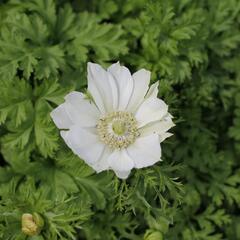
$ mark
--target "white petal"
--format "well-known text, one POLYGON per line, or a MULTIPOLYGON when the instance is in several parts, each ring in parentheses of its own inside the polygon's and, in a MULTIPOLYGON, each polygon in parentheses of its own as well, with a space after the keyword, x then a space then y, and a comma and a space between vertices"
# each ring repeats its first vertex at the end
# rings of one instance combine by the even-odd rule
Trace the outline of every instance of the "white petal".
POLYGON ((172 136, 174 134, 167 132, 165 133, 164 133, 160 135, 159 136, 159 141, 162 142, 167 138, 172 136))
POLYGON ((117 170, 114 171, 118 178, 122 179, 126 179, 129 175, 131 171, 115 171, 117 170))
POLYGON ((78 126, 75 125, 71 127, 69 131, 61 131, 61 135, 65 141, 68 146, 72 149, 72 151, 85 161, 86 163, 91 164, 92 164, 98 161, 102 154, 104 149, 105 145, 100 142, 97 135, 94 132, 87 128, 82 128, 78 126))
POLYGON ((86 99, 85 98, 84 94, 74 91, 65 96, 66 103, 65 101, 64 105, 65 103, 65 109, 68 114, 68 115, 73 123, 77 124, 82 127, 91 127, 96 125, 98 120, 100 117, 100 113, 95 104, 86 99))
POLYGON ((132 169, 134 165, 133 161, 128 155, 125 149, 121 150, 116 150, 109 156, 108 160, 110 167, 114 170, 122 172, 128 171, 132 169))
POLYGON ((172 120, 169 114, 166 114, 168 115, 159 121, 157 121, 150 123, 139 129, 141 134, 141 136, 146 136, 151 134, 156 133, 160 135, 166 133, 171 127, 175 126, 175 125, 172 120))
POLYGON ((152 84, 148 91, 148 93, 147 93, 145 98, 156 97, 157 97, 158 93, 159 82, 155 82, 157 83, 152 84))
POLYGON ((134 87, 133 88, 133 92, 127 108, 130 112, 134 112, 137 108, 142 102, 143 101, 145 96, 148 89, 148 86, 150 82, 150 75, 151 75, 150 71, 144 70, 146 69, 141 69, 133 74, 132 78, 133 78, 134 87))
POLYGON ((168 108, 168 107, 163 100, 154 97, 150 97, 150 98, 145 99, 143 103, 141 104, 136 113, 135 116, 139 124, 139 127, 141 127, 151 122, 153 122, 159 120, 165 115, 167 114, 168 108))
POLYGON ((148 136, 138 138, 134 143, 127 148, 127 151, 129 155, 134 161, 135 167, 137 168, 141 168, 153 165, 154 164, 159 161, 160 161, 161 154, 161 150, 159 140, 159 138, 157 134, 153 134, 148 136))
POLYGON ((50 115, 54 122, 57 127, 61 129, 69 129, 73 124, 73 123, 70 118, 66 110, 66 104, 64 103, 60 105, 51 112, 50 115))
POLYGON ((108 170, 109 168, 108 158, 109 156, 112 152, 112 150, 106 146, 105 146, 104 150, 101 156, 97 162, 90 166, 98 173, 101 172, 105 170, 108 170))
POLYGON ((127 67, 121 66, 120 65, 118 61, 117 63, 113 64, 108 68, 108 72, 112 74, 118 85, 119 93, 119 97, 118 110, 125 110, 127 106, 133 91, 133 80, 130 72, 127 67))
POLYGON ((117 107, 118 103, 118 89, 117 84, 114 78, 104 69, 100 66, 100 65, 92 63, 88 63, 88 89, 89 91, 92 95, 94 99, 96 104, 101 112, 104 113, 111 111, 112 111, 117 107))

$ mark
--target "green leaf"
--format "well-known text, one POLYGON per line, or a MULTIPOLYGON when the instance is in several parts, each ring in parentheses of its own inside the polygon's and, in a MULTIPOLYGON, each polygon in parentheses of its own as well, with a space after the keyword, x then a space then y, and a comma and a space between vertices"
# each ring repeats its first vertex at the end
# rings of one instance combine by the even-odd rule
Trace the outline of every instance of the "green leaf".
POLYGON ((47 103, 41 100, 39 100, 36 105, 35 107, 36 109, 34 127, 34 132, 35 136, 36 144, 41 154, 46 157, 46 156, 50 156, 57 150, 59 146, 58 143, 58 139, 59 139, 58 134, 55 130, 55 127, 53 123, 50 118, 50 114, 51 108, 47 103))
POLYGON ((104 209, 106 202, 104 194, 100 188, 99 184, 90 178, 85 178, 77 177, 76 179, 80 187, 89 194, 91 198, 99 209, 104 209))
POLYGON ((26 55, 22 60, 19 66, 20 69, 23 70, 24 74, 24 77, 28 79, 33 71, 34 71, 34 67, 36 66, 38 62, 36 58, 34 56, 30 55, 26 55))
POLYGON ((40 59, 37 66, 36 67, 36 74, 37 78, 41 79, 45 77, 48 78, 51 76, 55 76, 57 75, 59 70, 64 67, 65 63, 63 56, 64 56, 64 52, 63 51, 59 45, 54 45, 56 46, 46 47, 42 47, 36 50, 36 57, 40 59))
POLYGON ((27 114, 32 107, 31 100, 32 95, 31 88, 31 87, 26 81, 16 78, 12 81, 0 81, 0 123, 4 123, 7 119, 9 117, 11 118, 11 122, 13 122, 16 127, 20 125, 27 118, 27 114))
POLYGON ((39 99, 37 100, 43 100, 51 102, 57 105, 61 104, 63 102, 64 98, 64 96, 72 89, 69 87, 65 88, 60 85, 56 80, 50 79, 49 80, 45 80, 42 84, 37 87, 36 87, 34 95, 39 99))
POLYGON ((79 15, 79 20, 80 24, 76 38, 73 42, 73 49, 76 49, 78 51, 74 54, 82 54, 83 56, 76 56, 83 61, 86 57, 83 55, 86 55, 88 51, 92 50, 99 61, 106 61, 113 57, 118 55, 119 53, 123 54, 127 52, 126 41, 120 38, 123 32, 120 26, 115 26, 111 24, 98 24, 98 16, 86 12, 79 15))

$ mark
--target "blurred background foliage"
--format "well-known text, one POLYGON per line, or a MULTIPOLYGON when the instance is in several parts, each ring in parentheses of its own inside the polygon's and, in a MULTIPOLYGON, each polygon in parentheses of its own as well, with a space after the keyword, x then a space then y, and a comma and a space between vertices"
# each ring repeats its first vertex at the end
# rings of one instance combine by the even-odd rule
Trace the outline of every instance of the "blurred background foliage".
POLYGON ((240 1, 236 0, 87 0, 9 0, 0 2, 0 147, 1 151, 0 184, 0 238, 6 240, 63 240, 67 239, 108 240, 130 239, 135 240, 219 240, 223 239, 234 240, 240 239, 240 82, 240 1), (159 96, 169 104, 170 111, 175 118, 176 127, 172 131, 175 135, 163 143, 163 161, 151 168, 134 171, 126 181, 119 181, 112 172, 104 172, 97 175, 65 146, 49 116, 50 111, 63 101, 63 96, 71 90, 85 91, 87 86, 86 71, 86 62, 91 61, 107 66, 119 60, 133 72, 141 68, 146 68, 152 72, 151 82, 160 81, 159 96), (37 213, 44 219, 44 225, 39 234, 34 236, 27 236, 21 230, 21 216, 25 213, 37 213))

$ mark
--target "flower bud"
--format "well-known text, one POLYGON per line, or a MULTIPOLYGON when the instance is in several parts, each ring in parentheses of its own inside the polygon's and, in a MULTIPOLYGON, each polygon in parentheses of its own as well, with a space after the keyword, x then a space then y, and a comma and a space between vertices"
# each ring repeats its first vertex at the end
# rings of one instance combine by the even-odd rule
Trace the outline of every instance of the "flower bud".
POLYGON ((163 240, 164 238, 163 239, 163 234, 161 232, 157 231, 147 231, 147 232, 144 236, 144 240, 163 240))
POLYGON ((39 234, 41 230, 44 225, 44 222, 42 217, 37 213, 30 214, 28 213, 24 213, 22 216, 22 232, 27 235, 30 236, 34 236, 39 234))

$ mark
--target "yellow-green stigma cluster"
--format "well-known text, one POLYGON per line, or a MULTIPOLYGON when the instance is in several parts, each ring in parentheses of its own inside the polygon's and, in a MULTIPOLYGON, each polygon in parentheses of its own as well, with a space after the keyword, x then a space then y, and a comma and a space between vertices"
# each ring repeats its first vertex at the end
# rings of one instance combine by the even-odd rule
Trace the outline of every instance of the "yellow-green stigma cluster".
POLYGON ((137 128, 137 122, 133 114, 132 114, 128 112, 118 111, 109 114, 103 118, 100 119, 97 125, 97 128, 98 134, 102 142, 103 142, 111 148, 114 149, 118 148, 119 149, 125 148, 132 144, 139 135, 139 132, 137 128))

